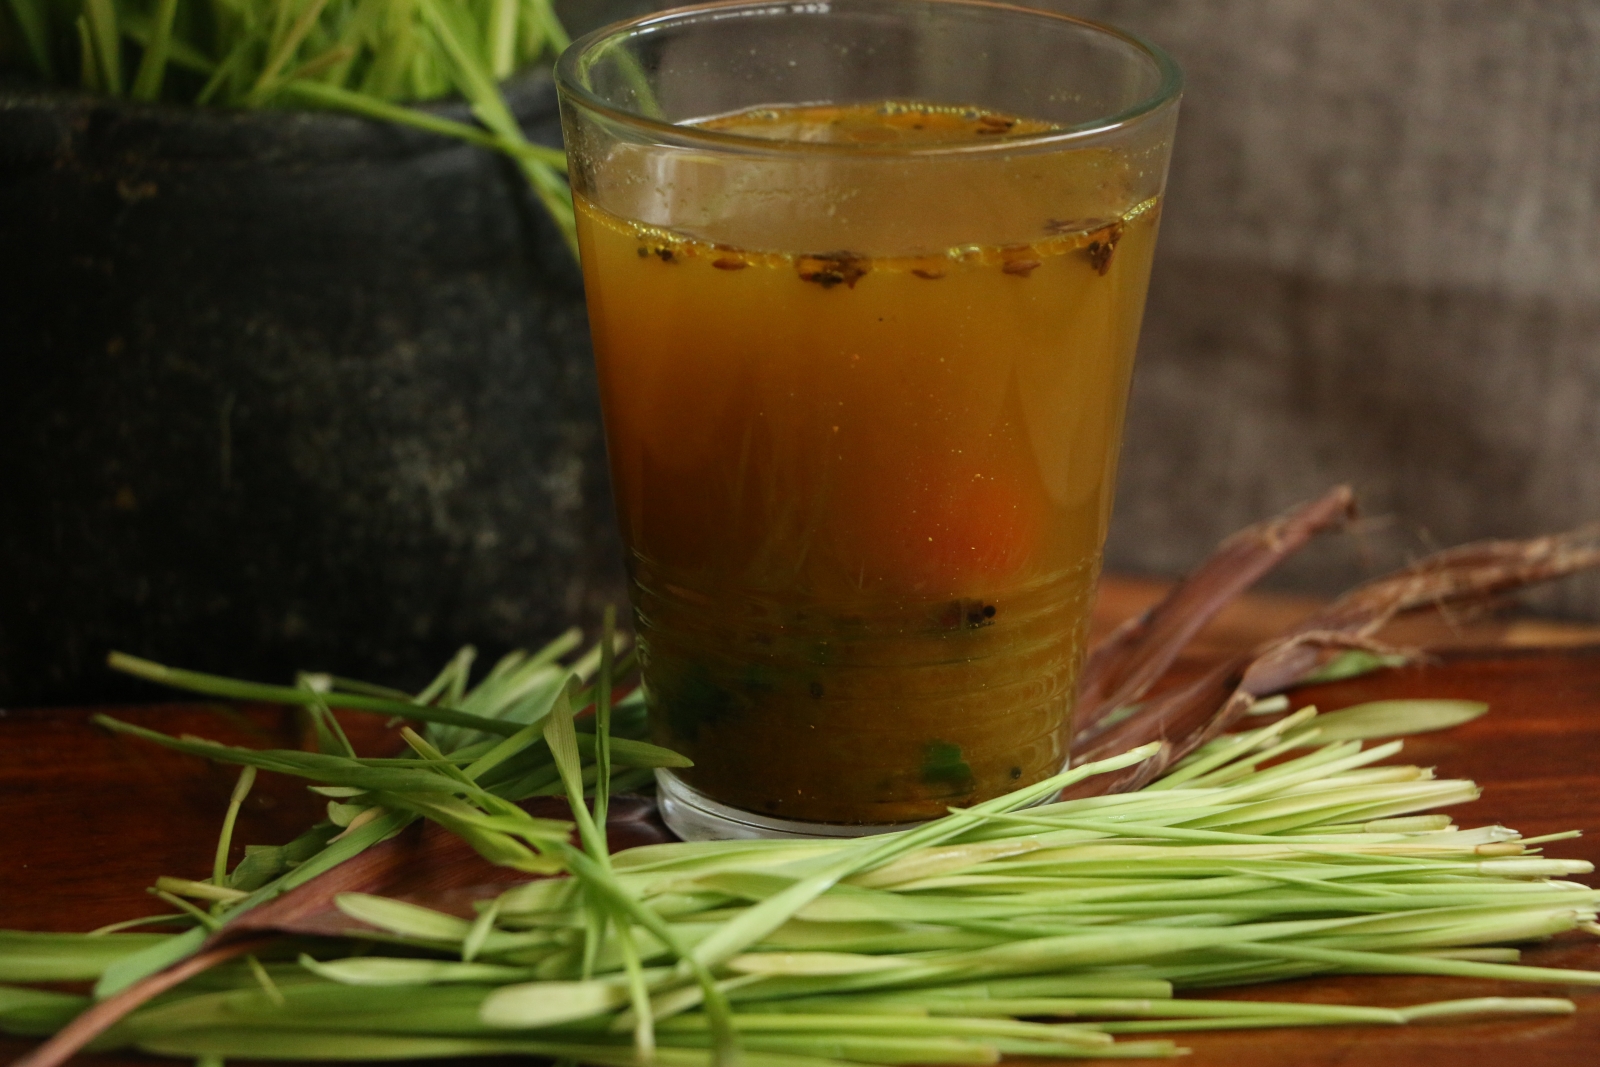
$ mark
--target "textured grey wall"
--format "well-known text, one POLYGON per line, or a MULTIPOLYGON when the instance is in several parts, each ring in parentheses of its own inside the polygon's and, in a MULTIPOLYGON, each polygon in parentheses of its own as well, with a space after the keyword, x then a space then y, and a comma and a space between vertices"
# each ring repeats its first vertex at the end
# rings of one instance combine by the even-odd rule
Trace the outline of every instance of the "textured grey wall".
MULTIPOLYGON (((1115 568, 1162 573, 1182 570, 1227 531, 1341 480, 1356 485, 1368 514, 1390 520, 1364 540, 1313 550, 1279 582, 1328 592, 1426 547, 1488 536, 1526 535, 1600 519, 1600 2, 1585 0, 1055 0, 1044 5, 1125 25, 1166 47, 1187 71, 1188 83, 1130 417, 1109 560, 1115 568)), ((1568 581, 1537 599, 1548 610, 1600 618, 1600 580, 1568 581)))

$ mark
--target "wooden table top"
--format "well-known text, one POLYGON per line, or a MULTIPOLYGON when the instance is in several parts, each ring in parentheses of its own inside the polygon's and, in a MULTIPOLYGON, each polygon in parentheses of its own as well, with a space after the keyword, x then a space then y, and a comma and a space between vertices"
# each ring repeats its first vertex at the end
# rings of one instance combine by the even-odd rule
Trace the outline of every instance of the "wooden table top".
MULTIPOLYGON (((104 732, 88 724, 89 708, 0 711, 0 928, 79 931, 158 910, 143 891, 160 875, 205 877, 235 771, 104 732)), ((1484 798, 1456 813, 1463 826, 1499 822, 1531 835, 1600 826, 1600 643, 1551 648, 1507 647, 1505 625, 1497 623, 1498 648, 1451 648, 1425 664, 1299 692, 1301 700, 1329 710, 1366 700, 1406 696, 1457 697, 1489 701, 1491 714, 1461 728, 1409 740, 1403 759, 1472 779, 1484 786, 1484 798)), ((1177 1035, 1194 1067, 1371 1067, 1448 1062, 1453 1067, 1573 1065, 1600 1061, 1600 991, 1445 978, 1361 976, 1288 982, 1213 995, 1388 1006, 1487 995, 1567 995, 1579 1004, 1576 1016, 1398 1028, 1349 1027, 1177 1035)), ((153 704, 112 709, 121 718, 175 733, 187 732, 256 747, 301 745, 298 720, 286 710, 194 704, 153 704)), ((264 774, 240 817, 234 846, 286 841, 317 817, 322 803, 295 783, 264 774)), ((1226 647, 1255 641, 1272 613, 1293 611, 1296 602, 1251 597, 1208 640, 1191 665, 1226 647)), ((1546 966, 1600 969, 1600 942, 1574 935, 1526 950, 1525 961, 1546 966)), ((1551 854, 1600 862, 1600 836, 1552 845, 1551 854)), ((1110 590, 1120 615, 1160 590, 1127 582, 1110 590)), ((359 748, 382 743, 382 726, 372 717, 350 716, 359 748)), ((28 1046, 0 1039, 0 1056, 9 1060, 28 1046)), ((104 1067, 151 1061, 119 1056, 94 1058, 104 1067)), ((1567 642, 1584 640, 1587 633, 1559 629, 1547 632, 1567 642)))

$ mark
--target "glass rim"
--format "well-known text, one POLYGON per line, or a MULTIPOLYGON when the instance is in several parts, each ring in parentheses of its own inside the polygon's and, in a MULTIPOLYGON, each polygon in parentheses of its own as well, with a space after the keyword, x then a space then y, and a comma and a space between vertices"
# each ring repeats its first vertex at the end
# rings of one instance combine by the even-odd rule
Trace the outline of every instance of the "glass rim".
POLYGON ((1153 92, 1122 110, 1072 126, 1030 133, 1001 135, 981 142, 957 142, 899 146, 769 139, 675 123, 606 103, 581 83, 579 64, 603 45, 681 25, 765 15, 802 15, 825 16, 837 8, 879 5, 884 0, 826 0, 820 3, 776 2, 772 0, 716 0, 646 14, 598 28, 575 40, 558 58, 553 73, 560 96, 615 121, 653 134, 656 140, 745 153, 904 157, 909 156, 991 155, 1038 149, 1068 148, 1124 130, 1175 104, 1185 86, 1181 69, 1163 49, 1135 33, 1094 20, 992 0, 920 0, 928 5, 991 11, 1045 21, 1071 24, 1123 41, 1151 60, 1161 79, 1153 92))

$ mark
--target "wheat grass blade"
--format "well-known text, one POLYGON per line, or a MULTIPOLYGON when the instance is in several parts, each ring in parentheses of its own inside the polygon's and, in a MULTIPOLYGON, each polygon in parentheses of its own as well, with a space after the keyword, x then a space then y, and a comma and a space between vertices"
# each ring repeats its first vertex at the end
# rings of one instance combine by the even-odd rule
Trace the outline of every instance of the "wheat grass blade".
POLYGON ((177 0, 157 0, 150 31, 130 93, 132 99, 146 102, 156 100, 160 93, 170 53, 173 23, 177 9, 177 0))
POLYGON ((300 688, 248 682, 170 667, 114 651, 108 657, 108 665, 115 669, 158 683, 209 695, 248 701, 307 706, 318 704, 415 720, 461 726, 487 733, 509 736, 517 731, 517 725, 421 703, 411 703, 347 692, 314 693, 300 688))

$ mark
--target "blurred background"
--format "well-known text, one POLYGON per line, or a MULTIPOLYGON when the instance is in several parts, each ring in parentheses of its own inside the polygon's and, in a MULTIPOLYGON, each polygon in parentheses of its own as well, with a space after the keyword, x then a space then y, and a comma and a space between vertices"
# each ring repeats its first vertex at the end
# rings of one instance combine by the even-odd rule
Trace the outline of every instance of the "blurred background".
MULTIPOLYGON (((1058 6, 1140 32, 1174 53, 1188 80, 1134 388, 1108 563, 1114 569, 1176 574, 1227 531, 1339 481, 1355 486, 1369 520, 1362 536, 1315 547, 1273 579, 1280 586, 1330 593, 1422 550, 1478 538, 1531 535, 1600 520, 1600 5, 1586 0, 1401 0, 1117 0, 1058 6)), ((1591 575, 1533 594, 1532 602, 1549 612, 1600 619, 1600 584, 1591 575)))

